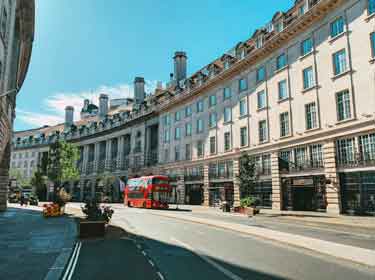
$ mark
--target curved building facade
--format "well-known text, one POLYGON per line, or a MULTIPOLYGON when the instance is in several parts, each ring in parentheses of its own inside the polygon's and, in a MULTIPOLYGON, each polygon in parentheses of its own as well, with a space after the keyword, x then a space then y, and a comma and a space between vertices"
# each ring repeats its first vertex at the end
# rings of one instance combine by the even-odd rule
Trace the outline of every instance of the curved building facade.
POLYGON ((1 38, 0 43, 0 211, 6 210, 9 164, 10 160, 12 130, 15 113, 15 106, 16 96, 24 81, 29 65, 34 34, 34 28, 35 6, 34 0, 22 0, 8 1, 2 0, 0 3, 0 14, 1 18, 0 35, 1 38))
POLYGON ((225 200, 236 206, 243 194, 237 180, 240 154, 249 153, 257 162, 257 180, 252 195, 260 199, 262 206, 282 210, 323 211, 331 213, 375 214, 375 4, 373 0, 298 0, 288 11, 276 13, 270 22, 255 32, 248 40, 238 43, 235 47, 190 76, 186 77, 187 56, 185 52, 176 52, 174 58, 174 73, 165 89, 159 86, 152 95, 144 95, 144 78, 135 78, 135 102, 129 109, 112 113, 110 109, 104 117, 99 113, 89 119, 81 120, 64 130, 62 125, 29 132, 17 132, 12 145, 16 163, 19 154, 32 151, 47 152, 49 143, 61 138, 77 144, 81 151, 81 158, 78 164, 81 171, 81 181, 70 183, 69 188, 77 200, 100 193, 99 174, 106 171, 123 180, 131 176, 160 173, 168 175, 178 191, 177 197, 182 203, 214 205, 219 201, 225 200))

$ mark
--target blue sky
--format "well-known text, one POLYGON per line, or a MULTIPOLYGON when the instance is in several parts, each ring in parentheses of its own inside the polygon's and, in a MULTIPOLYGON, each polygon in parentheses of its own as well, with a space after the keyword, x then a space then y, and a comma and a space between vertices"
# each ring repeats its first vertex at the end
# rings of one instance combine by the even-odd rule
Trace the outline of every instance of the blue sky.
POLYGON ((169 79, 169 73, 173 71, 172 57, 175 50, 185 50, 188 55, 188 73, 194 72, 222 54, 237 43, 250 37, 254 30, 266 24, 277 10, 285 11, 293 5, 294 0, 202 0, 179 1, 165 0, 36 0, 36 31, 31 61, 27 77, 17 99, 15 130, 22 130, 46 124, 53 125, 63 120, 64 106, 69 105, 75 106, 75 112, 79 111, 83 98, 89 98, 96 102, 96 96, 102 92, 107 92, 111 97, 132 96, 132 83, 135 76, 143 76, 148 82, 148 88, 152 88, 158 80, 165 82, 169 79))

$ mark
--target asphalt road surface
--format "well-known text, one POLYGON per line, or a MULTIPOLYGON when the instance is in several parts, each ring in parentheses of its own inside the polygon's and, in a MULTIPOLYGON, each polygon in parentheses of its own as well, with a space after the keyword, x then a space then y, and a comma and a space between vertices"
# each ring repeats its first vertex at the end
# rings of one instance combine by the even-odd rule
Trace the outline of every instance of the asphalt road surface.
MULTIPOLYGON (((327 279, 354 279, 359 280, 364 279, 375 280, 375 269, 369 268, 306 250, 285 245, 255 237, 200 224, 181 221, 175 219, 154 215, 154 210, 138 209, 131 209, 118 206, 113 219, 113 224, 120 226, 137 234, 136 244, 146 260, 155 270, 160 279, 174 279, 178 280, 191 279, 239 280, 244 279, 327 279)), ((124 277, 128 269, 132 270, 136 269, 124 263, 124 277)), ((95 258, 93 253, 85 258, 95 258)), ((334 232, 324 231, 327 236, 334 232)), ((192 215, 187 211, 185 215, 192 215)), ((154 279, 152 275, 149 279, 154 279)))

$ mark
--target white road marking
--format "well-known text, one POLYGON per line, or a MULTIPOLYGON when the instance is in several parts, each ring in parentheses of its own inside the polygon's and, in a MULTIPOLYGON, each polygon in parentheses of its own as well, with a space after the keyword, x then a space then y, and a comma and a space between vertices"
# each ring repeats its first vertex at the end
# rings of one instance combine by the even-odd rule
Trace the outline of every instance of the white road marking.
POLYGON ((165 279, 163 275, 159 272, 157 272, 158 275, 160 279, 164 280, 165 279))
POLYGON ((78 259, 80 252, 80 251, 82 244, 80 241, 78 244, 77 242, 75 249, 71 258, 68 265, 67 270, 66 270, 62 279, 65 280, 70 280, 74 272, 78 259))
POLYGON ((147 261, 151 264, 150 265, 154 267, 154 263, 150 260, 147 261))
POLYGON ((142 251, 142 253, 144 256, 148 256, 147 255, 145 251, 142 251))
POLYGON ((171 237, 171 240, 175 242, 181 246, 184 247, 189 250, 193 253, 195 254, 203 260, 214 267, 228 277, 233 280, 243 280, 242 278, 228 270, 214 261, 212 260, 208 257, 200 253, 189 245, 173 237, 171 237))
POLYGON ((141 246, 138 244, 136 245, 138 249, 141 249, 141 246))

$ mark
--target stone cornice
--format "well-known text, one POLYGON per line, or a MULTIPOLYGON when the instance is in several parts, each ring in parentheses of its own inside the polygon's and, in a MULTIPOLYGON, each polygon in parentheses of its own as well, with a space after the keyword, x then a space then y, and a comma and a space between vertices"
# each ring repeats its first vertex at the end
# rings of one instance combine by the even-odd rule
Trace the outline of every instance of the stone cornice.
POLYGON ((234 77, 250 67, 254 65, 271 54, 278 49, 293 39, 299 34, 306 30, 325 16, 332 10, 344 2, 343 0, 321 0, 309 10, 305 14, 288 25, 287 25, 283 31, 273 36, 266 41, 263 47, 252 52, 243 59, 236 62, 228 69, 223 71, 215 76, 209 79, 197 88, 184 90, 184 91, 167 100, 159 106, 159 111, 167 110, 178 104, 186 102, 196 96, 204 93, 225 81, 234 77))

